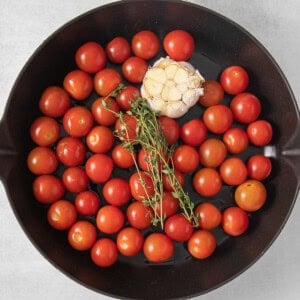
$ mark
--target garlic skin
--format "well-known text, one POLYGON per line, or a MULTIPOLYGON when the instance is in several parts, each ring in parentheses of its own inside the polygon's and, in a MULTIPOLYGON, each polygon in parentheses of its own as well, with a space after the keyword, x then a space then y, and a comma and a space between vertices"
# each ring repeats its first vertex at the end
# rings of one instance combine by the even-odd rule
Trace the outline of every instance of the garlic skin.
POLYGON ((175 61, 167 57, 165 58, 161 58, 154 63, 153 66, 148 69, 144 77, 141 88, 141 96, 147 100, 151 108, 162 115, 174 118, 178 118, 184 115, 190 108, 196 104, 200 96, 202 96, 204 92, 202 85, 205 80, 202 76, 199 71, 194 68, 190 63, 183 61, 175 61))

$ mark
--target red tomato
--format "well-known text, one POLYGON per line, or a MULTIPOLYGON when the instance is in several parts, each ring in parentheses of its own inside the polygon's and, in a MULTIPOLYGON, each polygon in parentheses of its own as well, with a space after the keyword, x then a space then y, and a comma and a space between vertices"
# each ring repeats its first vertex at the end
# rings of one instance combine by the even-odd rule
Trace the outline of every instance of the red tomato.
POLYGON ((79 251, 83 251, 87 250, 91 248, 95 242, 97 237, 97 231, 94 225, 88 221, 82 220, 73 224, 68 233, 68 240, 71 246, 75 249, 79 251))
POLYGON ((238 207, 233 206, 228 208, 224 210, 222 217, 222 227, 225 232, 229 235, 234 236, 238 236, 244 233, 247 229, 249 225, 249 218, 246 212, 240 208, 238 207))
POLYGON ((130 55, 131 51, 130 44, 126 39, 120 36, 117 36, 108 43, 105 49, 108 59, 113 63, 120 64, 124 62, 130 55))
POLYGON ((199 227, 203 229, 210 230, 215 228, 220 225, 222 217, 222 214, 220 210, 213 204, 209 202, 205 202, 198 205, 195 210, 195 215, 197 216, 199 224, 199 227))
POLYGON ((56 152, 58 160, 64 165, 67 166, 71 167, 76 166, 82 163, 84 160, 86 156, 86 148, 84 144, 79 138, 74 138, 69 136, 65 136, 67 137, 64 137, 57 143, 56 148, 56 152))
POLYGON ((203 118, 204 123, 208 129, 209 130, 213 133, 217 134, 221 134, 228 130, 231 126, 233 121, 233 118, 231 110, 225 105, 220 104, 218 105, 214 105, 209 107, 204 111, 203 118))
POLYGON ((188 240, 192 236, 193 232, 193 227, 192 223, 185 218, 186 217, 181 214, 176 214, 171 216, 165 221, 164 230, 168 237, 175 241, 180 242, 184 242, 188 240))
POLYGON ((105 199, 109 204, 117 206, 121 206, 129 202, 131 198, 131 192, 129 184, 127 181, 121 178, 113 178, 108 181, 107 181, 103 187, 103 188, 102 192, 105 199))
POLYGON ((165 193, 164 191, 162 198, 161 203, 157 203, 157 204, 154 209, 156 214, 159 215, 166 217, 168 217, 175 214, 179 208, 179 204, 178 199, 177 199, 173 196, 171 192, 166 191, 165 193))
POLYGON ((195 47, 195 43, 194 39, 191 34, 186 31, 182 30, 173 30, 166 34, 163 40, 163 45, 164 49, 170 58, 171 58, 177 61, 185 61, 189 59, 192 55, 195 47))
POLYGON ((265 204, 267 197, 267 192, 265 187, 264 184, 257 180, 248 180, 243 183, 237 187, 235 191, 234 196, 235 201, 240 208, 244 210, 249 212, 253 212, 258 210, 265 204))
POLYGON ((211 197, 216 195, 220 190, 222 186, 222 182, 221 177, 217 171, 215 169, 211 168, 203 168, 199 170, 198 170, 193 177, 193 186, 196 191, 202 196, 207 197, 211 197))
POLYGON ((151 262, 157 263, 162 262, 169 260, 172 256, 174 252, 174 246, 172 240, 164 234, 160 233, 151 233, 151 234, 147 236, 144 243, 143 250, 145 257, 151 262))
POLYGON ((70 202, 66 200, 59 200, 53 203, 52 203, 48 210, 47 215, 47 219, 50 225, 54 228, 58 230, 65 230, 70 228, 75 222, 77 218, 77 213, 74 205, 70 202))
POLYGON ((134 54, 139 57, 143 59, 147 60, 152 58, 158 54, 160 44, 158 36, 153 32, 148 30, 144 30, 135 34, 132 39, 131 44, 132 49, 134 54))
POLYGON ((135 117, 128 114, 124 114, 122 118, 123 119, 118 118, 115 125, 115 129, 118 133, 121 140, 123 140, 128 141, 136 138, 136 135, 137 121, 135 117))
POLYGON ((65 192, 65 188, 61 180, 58 178, 52 175, 41 175, 37 177, 36 177, 33 183, 33 193, 35 197, 39 202, 47 204, 52 203, 62 198, 65 192))
POLYGON ((91 258, 92 260, 97 266, 102 267, 108 267, 116 263, 118 256, 118 252, 116 244, 114 241, 108 238, 100 238, 100 239, 96 241, 92 247, 91 252, 91 258))
POLYGON ((247 132, 249 140, 253 145, 258 146, 264 146, 268 144, 269 144, 272 139, 273 134, 273 130, 271 125, 268 121, 264 120, 258 120, 249 124, 247 128, 247 132))
POLYGON ((135 228, 142 230, 147 228, 150 227, 152 218, 153 217, 153 213, 152 209, 148 206, 143 205, 140 201, 135 201, 130 204, 127 208, 126 213, 127 219, 130 225, 135 228))
POLYGON ((125 61, 122 66, 122 73, 125 79, 132 83, 140 83, 142 82, 146 72, 148 70, 148 66, 147 62, 143 59, 139 57, 135 56, 132 56, 125 60, 125 61))
POLYGON ((245 164, 240 158, 236 157, 232 157, 228 158, 221 164, 220 169, 220 174, 222 179, 226 184, 234 186, 243 183, 246 179, 248 174, 247 172, 247 168, 245 164))
POLYGON ((62 176, 62 180, 67 190, 73 193, 79 193, 86 190, 88 186, 89 183, 88 178, 86 173, 82 168, 78 167, 69 167, 64 171, 62 176))
POLYGON ((110 68, 105 68, 96 73, 94 79, 94 88, 97 93, 101 96, 108 96, 119 86, 122 81, 121 74, 120 76, 119 72, 114 69, 110 68))
MULTIPOLYGON (((162 177, 163 182, 163 186, 166 191, 168 191, 172 192, 174 189, 174 188, 170 180, 170 179, 169 175, 165 174, 163 174, 162 177)), ((185 179, 184 175, 180 172, 176 170, 175 171, 175 176, 178 182, 181 186, 184 186, 185 180, 185 179)))
POLYGON ((210 167, 214 168, 219 166, 225 159, 227 154, 227 149, 225 145, 221 140, 213 138, 209 138, 202 143, 199 149, 199 153, 200 161, 201 164, 206 167, 210 167))
MULTIPOLYGON (((140 167, 143 171, 150 171, 153 166, 152 167, 150 166, 154 164, 153 159, 153 154, 150 152, 149 152, 143 148, 142 147, 138 153, 138 163, 140 167), (149 165, 149 162, 153 162, 151 163, 149 165)), ((161 154, 161 156, 158 156, 157 159, 157 165, 153 168, 157 167, 160 171, 161 169, 163 164, 164 166, 168 161, 168 157, 165 155, 161 154)))
POLYGON ((192 146, 186 145, 179 145, 175 150, 173 154, 173 161, 175 169, 183 173, 190 173, 194 171, 195 171, 199 164, 199 156, 197 152, 192 146))
POLYGON ((72 98, 79 101, 84 100, 90 95, 93 89, 93 81, 90 75, 87 73, 81 70, 73 70, 66 75, 63 81, 63 85, 65 89, 70 95, 72 98))
POLYGON ((28 155, 27 160, 27 165, 29 169, 33 174, 38 175, 52 174, 57 168, 58 164, 58 161, 56 156, 54 152, 50 149, 51 148, 38 146, 38 147, 33 148, 28 155))
POLYGON ((95 42, 91 41, 85 43, 81 46, 80 46, 76 52, 75 57, 75 61, 78 67, 82 70, 89 73, 95 73, 101 70, 105 67, 106 63, 106 55, 104 50, 102 46, 95 42))
POLYGON ((86 137, 86 143, 88 147, 92 152, 97 153, 105 153, 109 151, 113 146, 114 142, 114 137, 113 133, 110 128, 109 128, 105 126, 96 126, 91 129, 91 130, 86 137))
POLYGON ((113 161, 110 156, 104 154, 98 153, 100 154, 94 154, 88 158, 86 162, 85 167, 87 175, 93 182, 98 183, 102 183, 108 180, 113 170, 113 161))
POLYGON ((267 157, 261 154, 251 156, 248 160, 247 163, 248 174, 251 179, 255 179, 261 181, 267 178, 270 174, 272 169, 272 165, 271 160, 267 157))
POLYGON ((93 125, 94 119, 92 114, 88 108, 81 106, 74 106, 69 109, 65 114, 63 118, 63 125, 64 129, 70 136, 75 137, 82 137, 86 135, 91 129, 93 125))
POLYGON ((134 152, 132 153, 126 148, 121 144, 119 144, 115 146, 112 151, 112 158, 116 166, 117 165, 119 168, 123 168, 127 169, 132 167, 133 165, 134 167, 134 160, 136 157, 136 153, 134 152))
POLYGON ((118 207, 111 205, 107 205, 102 207, 101 207, 98 212, 96 218, 96 223, 99 230, 104 233, 109 234, 117 233, 123 226, 124 224, 124 217, 123 213, 118 207))
POLYGON ((71 105, 71 103, 69 95, 63 88, 56 86, 50 86, 44 90, 41 97, 39 101, 39 108, 42 113, 47 116, 52 117, 54 118, 63 116, 67 110, 68 110, 71 105))
POLYGON ((146 172, 141 171, 140 173, 136 172, 131 175, 129 181, 131 192, 133 198, 138 201, 142 201, 148 197, 153 195, 155 193, 154 188, 153 182, 152 180, 146 172))
POLYGON ((231 111, 232 109, 234 119, 239 122, 242 123, 250 123, 256 120, 261 112, 261 104, 259 99, 254 95, 250 93, 242 93, 237 95, 231 100, 230 107, 231 111))
POLYGON ((161 129, 165 137, 168 144, 168 145, 172 145, 176 143, 178 140, 180 136, 180 127, 178 123, 173 119, 169 117, 165 116, 162 116, 158 118, 158 120, 160 124, 161 129))
POLYGON ((100 207, 100 200, 98 194, 92 191, 89 190, 78 193, 76 196, 74 204, 79 214, 85 216, 90 216, 95 215, 100 207))
POLYGON ((246 150, 248 146, 248 137, 246 131, 240 128, 234 128, 232 127, 225 132, 223 136, 223 140, 227 148, 228 152, 235 154, 241 153, 242 152, 246 150))
POLYGON ((135 101, 136 96, 140 96, 140 92, 139 89, 134 86, 130 85, 129 85, 127 86, 119 92, 116 98, 116 100, 121 109, 125 110, 129 110, 131 109, 131 105, 130 102, 135 101))
POLYGON ((101 125, 108 126, 114 125, 118 117, 117 116, 120 110, 119 106, 115 100, 113 98, 109 97, 100 97, 95 100, 92 104, 91 109, 93 116, 96 122, 101 125), (105 103, 105 105, 102 104, 105 103))
POLYGON ((144 238, 142 234, 138 229, 131 227, 126 227, 128 228, 124 228, 118 233, 116 243, 117 243, 117 247, 120 253, 126 256, 134 256, 138 254, 143 248, 144 240, 144 238))
POLYGON ((189 253, 195 258, 200 259, 205 259, 212 255, 215 250, 217 245, 215 236, 209 231, 205 230, 199 230, 195 232, 189 240, 187 245, 189 253))
POLYGON ((55 119, 49 117, 43 116, 36 119, 35 119, 30 128, 30 134, 32 139, 37 145, 42 146, 49 146, 53 144, 58 140, 60 133, 60 127, 58 123, 55 119))
POLYGON ((239 66, 230 66, 223 70, 220 77, 220 82, 225 92, 229 94, 235 95, 243 92, 247 89, 249 82, 249 77, 247 72, 243 67, 239 66))
POLYGON ((206 138, 207 133, 207 129, 203 121, 199 119, 193 119, 183 124, 183 125, 181 129, 181 138, 185 144, 187 144, 191 146, 200 146, 206 138))
POLYGON ((202 106, 207 107, 220 104, 222 102, 224 95, 224 91, 220 83, 214 80, 206 80, 203 84, 202 86, 204 90, 204 95, 199 97, 199 102, 202 106))

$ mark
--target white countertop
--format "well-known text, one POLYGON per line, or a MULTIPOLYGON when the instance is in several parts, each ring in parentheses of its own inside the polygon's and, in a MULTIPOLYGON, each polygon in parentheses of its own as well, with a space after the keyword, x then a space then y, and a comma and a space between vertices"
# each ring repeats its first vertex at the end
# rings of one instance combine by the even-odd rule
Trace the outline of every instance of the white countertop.
MULTIPOLYGON (((18 223, 9 204, 2 184, 0 184, 0 299, 10 300, 15 299, 74 299, 111 299, 88 289, 78 284, 61 273, 46 260, 31 244, 18 223)), ((0 7, 0 114, 2 114, 12 86, 18 74, 25 63, 38 46, 54 31, 71 19, 91 9, 112 1, 88 0, 83 1, 59 0, 46 1, 24 0, 1 0, 0 7)), ((299 82, 300 60, 300 2, 296 0, 264 0, 241 1, 231 0, 224 1, 216 0, 199 0, 194 2, 212 9, 228 17, 245 28, 265 46, 278 63, 288 80, 297 99, 299 106, 300 100, 300 86, 299 82)), ((256 299, 289 300, 300 299, 300 217, 300 196, 284 229, 268 251, 248 270, 232 281, 214 291, 198 298, 214 300, 241 299, 245 300, 256 299)))

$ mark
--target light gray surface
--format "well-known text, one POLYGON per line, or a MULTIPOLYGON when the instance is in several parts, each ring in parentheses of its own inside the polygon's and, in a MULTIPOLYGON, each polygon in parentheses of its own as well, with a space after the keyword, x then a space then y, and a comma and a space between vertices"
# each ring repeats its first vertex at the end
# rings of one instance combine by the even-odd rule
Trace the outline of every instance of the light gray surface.
MULTIPOLYGON (((0 299, 74 299, 109 299, 90 290, 76 283, 61 273, 45 260, 31 244, 17 222, 10 207, 2 183, 0 185, 0 299)), ((55 30, 68 21, 88 10, 111 1, 87 0, 83 1, 59 0, 46 1, 26 0, 22 1, 12 0, 0 0, 0 111, 2 115, 10 91, 17 75, 27 60, 37 47, 55 30)), ((229 0, 225 1, 217 0, 192 1, 212 9, 226 16, 240 24, 256 37, 269 51, 281 67, 289 82, 299 103, 300 95, 299 75, 300 65, 299 53, 300 45, 300 2, 296 0, 267 0, 243 1, 229 0)), ((295 207, 283 231, 272 246, 259 261, 248 270, 237 278, 222 287, 203 296, 198 299, 224 300, 231 299, 270 299, 274 300, 285 299, 300 299, 300 264, 299 260, 300 246, 300 201, 299 196, 295 207)))

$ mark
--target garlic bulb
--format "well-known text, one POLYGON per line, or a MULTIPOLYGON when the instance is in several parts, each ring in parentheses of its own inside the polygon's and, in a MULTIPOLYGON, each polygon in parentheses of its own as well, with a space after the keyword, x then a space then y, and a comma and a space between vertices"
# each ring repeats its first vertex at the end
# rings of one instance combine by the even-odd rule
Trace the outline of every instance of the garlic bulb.
POLYGON ((197 103, 199 96, 203 95, 203 90, 202 86, 204 79, 199 72, 190 63, 183 61, 178 62, 167 57, 165 58, 161 58, 155 62, 153 66, 148 69, 144 77, 141 89, 141 93, 142 97, 146 98, 151 108, 163 115, 173 118, 178 118, 182 116, 193 106, 197 103))

